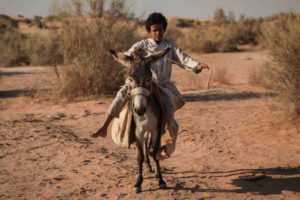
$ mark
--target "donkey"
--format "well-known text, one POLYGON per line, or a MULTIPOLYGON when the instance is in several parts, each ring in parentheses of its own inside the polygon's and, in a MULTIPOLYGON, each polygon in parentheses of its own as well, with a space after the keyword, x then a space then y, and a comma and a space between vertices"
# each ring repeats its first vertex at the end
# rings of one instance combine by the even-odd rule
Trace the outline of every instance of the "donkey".
POLYGON ((159 161, 156 157, 160 143, 160 132, 161 128, 160 126, 161 108, 153 93, 155 85, 152 81, 152 74, 150 70, 150 66, 164 57, 169 52, 170 48, 158 52, 144 58, 140 52, 136 52, 133 56, 128 56, 122 53, 111 50, 110 51, 114 59, 130 69, 129 71, 129 75, 126 80, 126 84, 128 89, 129 102, 130 108, 132 111, 135 124, 135 143, 137 147, 138 174, 136 176, 136 183, 134 187, 134 193, 138 193, 141 192, 141 187, 143 180, 143 165, 144 159, 147 166, 147 171, 152 171, 149 159, 149 154, 150 144, 153 149, 151 157, 152 157, 155 163, 155 175, 158 180, 159 188, 164 189, 166 188, 166 184, 162 177, 160 169, 159 161))

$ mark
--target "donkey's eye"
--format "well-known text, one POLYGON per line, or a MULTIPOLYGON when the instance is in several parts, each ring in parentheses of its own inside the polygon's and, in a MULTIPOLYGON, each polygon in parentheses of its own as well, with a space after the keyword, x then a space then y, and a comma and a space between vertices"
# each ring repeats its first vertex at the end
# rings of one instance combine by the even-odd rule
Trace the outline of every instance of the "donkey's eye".
POLYGON ((129 76, 128 81, 131 83, 133 83, 133 79, 130 77, 129 76))

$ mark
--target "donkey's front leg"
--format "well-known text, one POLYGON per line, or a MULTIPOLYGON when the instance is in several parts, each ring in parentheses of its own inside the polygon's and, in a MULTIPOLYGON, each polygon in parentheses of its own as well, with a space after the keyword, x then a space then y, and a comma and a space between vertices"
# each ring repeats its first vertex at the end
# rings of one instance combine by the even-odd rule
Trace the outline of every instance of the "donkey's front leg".
POLYGON ((134 187, 134 193, 136 194, 141 192, 141 187, 143 180, 142 172, 143 168, 144 157, 143 148, 141 143, 142 142, 137 139, 136 143, 138 150, 137 154, 138 168, 138 174, 136 176, 136 183, 134 187))
POLYGON ((155 162, 155 168, 156 178, 158 179, 159 183, 159 188, 161 189, 165 189, 167 187, 165 182, 162 177, 162 173, 161 175, 159 160, 157 159, 157 155, 160 142, 159 138, 156 138, 154 136, 152 141, 154 145, 153 150, 153 156, 152 154, 153 159, 155 162))
POLYGON ((150 142, 148 138, 147 137, 147 141, 144 142, 144 148, 145 156, 146 172, 152 173, 153 171, 150 163, 149 154, 150 142))

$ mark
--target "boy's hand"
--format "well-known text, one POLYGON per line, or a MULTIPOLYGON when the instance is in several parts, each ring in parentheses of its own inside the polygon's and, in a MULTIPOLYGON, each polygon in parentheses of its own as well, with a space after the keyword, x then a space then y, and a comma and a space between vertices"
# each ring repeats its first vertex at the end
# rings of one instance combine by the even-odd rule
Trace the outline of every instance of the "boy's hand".
POLYGON ((195 71, 196 73, 200 73, 202 70, 203 69, 209 69, 208 65, 204 64, 205 63, 200 63, 197 67, 196 65, 195 71))
POLYGON ((210 68, 206 65, 207 64, 202 63, 200 64, 196 67, 197 70, 208 69, 210 68))

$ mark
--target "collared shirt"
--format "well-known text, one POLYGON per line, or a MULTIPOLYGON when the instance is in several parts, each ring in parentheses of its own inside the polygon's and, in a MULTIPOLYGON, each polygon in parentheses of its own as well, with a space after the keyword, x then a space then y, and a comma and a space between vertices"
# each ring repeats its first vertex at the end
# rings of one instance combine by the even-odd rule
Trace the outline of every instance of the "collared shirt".
MULTIPOLYGON (((149 51, 155 52, 163 50, 169 47, 172 49, 167 53, 166 57, 167 57, 180 63, 189 67, 190 68, 184 68, 185 69, 192 71, 196 68, 196 66, 200 64, 200 63, 196 61, 192 58, 183 52, 172 40, 164 39, 159 43, 161 44, 157 44, 154 39, 150 38, 148 38, 140 41, 134 44, 129 50, 125 52, 126 55, 130 55, 136 47, 140 47, 144 49, 151 50, 149 51)), ((172 63, 164 57, 164 58, 159 61, 153 65, 151 67, 153 78, 161 84, 165 85, 163 84, 170 82, 172 69, 172 63)), ((182 66, 179 67, 183 68, 183 67, 182 66)))

